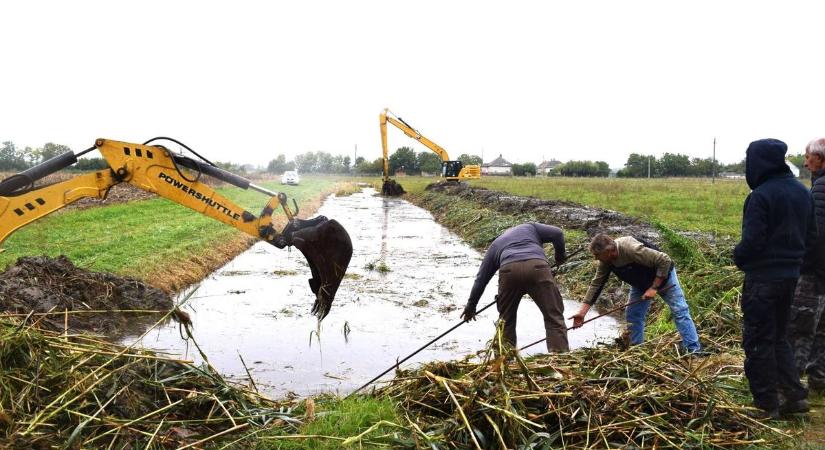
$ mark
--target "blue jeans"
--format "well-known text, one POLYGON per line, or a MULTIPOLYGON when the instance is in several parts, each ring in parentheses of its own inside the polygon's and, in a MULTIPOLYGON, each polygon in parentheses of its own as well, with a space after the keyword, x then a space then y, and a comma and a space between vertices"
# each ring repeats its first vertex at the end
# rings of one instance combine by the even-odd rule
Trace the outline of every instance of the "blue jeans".
MULTIPOLYGON (((674 268, 661 287, 660 295, 670 309, 677 329, 682 338, 683 345, 690 352, 697 352, 701 349, 695 325, 691 317, 684 293, 679 282, 674 268)), ((644 331, 646 318, 651 300, 645 300, 628 306, 626 310, 626 317, 630 334, 631 345, 641 344, 644 339, 644 331)), ((629 298, 629 302, 640 300, 646 290, 631 286, 629 298)))

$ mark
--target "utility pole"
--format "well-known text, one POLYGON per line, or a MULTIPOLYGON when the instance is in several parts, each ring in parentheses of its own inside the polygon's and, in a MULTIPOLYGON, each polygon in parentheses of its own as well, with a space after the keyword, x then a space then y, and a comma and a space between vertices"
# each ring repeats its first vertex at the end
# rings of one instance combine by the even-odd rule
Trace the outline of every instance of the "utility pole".
POLYGON ((715 184, 716 164, 715 154, 716 146, 716 139, 714 136, 713 143, 713 148, 712 169, 712 184, 715 184))
POLYGON ((648 160, 648 177, 650 180, 651 176, 651 161, 652 155, 649 155, 648 160))

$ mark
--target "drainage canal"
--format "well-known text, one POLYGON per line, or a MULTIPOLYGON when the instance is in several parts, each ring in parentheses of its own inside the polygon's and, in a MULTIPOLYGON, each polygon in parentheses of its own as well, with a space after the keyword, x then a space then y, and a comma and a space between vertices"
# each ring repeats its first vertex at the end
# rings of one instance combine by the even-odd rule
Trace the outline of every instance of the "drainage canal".
MULTIPOLYGON (((458 322, 482 255, 440 224, 425 210, 403 200, 382 198, 370 188, 348 197, 328 197, 318 212, 339 221, 350 232, 355 253, 329 314, 317 332, 317 321, 310 313, 313 296, 306 281, 310 271, 299 251, 286 252, 260 242, 204 280, 183 308, 192 316, 194 337, 214 368, 229 378, 241 381, 248 377, 241 356, 260 390, 273 398, 290 393, 309 395, 325 392, 348 393, 458 322)), ((489 308, 474 322, 464 325, 406 363, 462 358, 483 348, 494 332, 495 308, 489 308)), ((140 344, 176 356, 203 362, 195 347, 182 339, 177 324, 171 323, 150 331, 140 344)), ((568 333, 571 347, 591 346, 618 336, 619 323, 611 317, 605 317, 568 333)), ((527 297, 519 309, 517 331, 521 345, 544 337, 542 315, 527 297)), ((498 282, 492 279, 479 305, 492 302, 498 282)), ((565 301, 566 317, 579 307, 575 301, 565 301)), ((544 351, 544 345, 536 345, 524 352, 528 354, 544 351)))

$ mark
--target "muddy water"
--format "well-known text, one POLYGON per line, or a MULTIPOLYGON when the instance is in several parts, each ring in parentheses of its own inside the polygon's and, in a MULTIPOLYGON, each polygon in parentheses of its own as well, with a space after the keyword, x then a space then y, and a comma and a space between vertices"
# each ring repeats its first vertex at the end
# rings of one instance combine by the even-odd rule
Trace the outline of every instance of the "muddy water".
MULTIPOLYGON (((381 198, 370 189, 348 197, 328 197, 318 213, 339 220, 352 236, 354 252, 347 277, 343 280, 332 308, 316 335, 317 322, 310 312, 313 296, 306 281, 310 270, 299 251, 286 252, 261 242, 214 273, 192 295, 184 309, 192 315, 195 339, 216 369, 232 379, 247 379, 241 355, 260 390, 276 397, 290 392, 305 395, 328 391, 348 393, 458 322, 482 256, 433 219, 427 211, 402 200, 381 198)), ((494 333, 495 307, 480 314, 478 321, 460 327, 406 363, 459 358, 482 349, 494 333)), ((193 345, 182 340, 176 324, 153 330, 143 339, 142 345, 196 361, 202 360, 193 345)), ((618 334, 618 322, 608 316, 569 333, 570 344, 574 348, 607 341, 618 334)), ((517 330, 521 343, 528 343, 544 337, 543 323, 537 307, 526 297, 519 309, 517 330)), ((492 303, 498 282, 493 278, 479 305, 492 303)), ((565 302, 566 316, 578 308, 576 302, 565 302)), ((546 351, 541 343, 524 352, 528 354, 546 351)))

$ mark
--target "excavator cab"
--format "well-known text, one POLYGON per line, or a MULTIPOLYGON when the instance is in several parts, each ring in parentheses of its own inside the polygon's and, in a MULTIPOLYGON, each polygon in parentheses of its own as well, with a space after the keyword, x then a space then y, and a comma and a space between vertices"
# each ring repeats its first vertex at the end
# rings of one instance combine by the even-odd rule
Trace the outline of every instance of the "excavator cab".
POLYGON ((346 230, 337 221, 321 216, 306 220, 295 217, 298 213, 297 203, 293 200, 294 209, 289 207, 286 194, 273 192, 252 183, 244 178, 219 168, 180 142, 163 136, 138 144, 102 139, 97 139, 94 146, 78 154, 70 152, 62 154, 24 171, 0 181, 0 244, 15 230, 87 196, 105 199, 111 187, 124 182, 173 201, 265 241, 279 248, 294 246, 306 257, 312 276, 308 283, 316 297, 312 312, 321 320, 328 314, 335 295, 347 269, 352 253, 352 243, 346 230), (271 197, 262 212, 256 216, 222 195, 201 179, 203 174, 234 186, 257 191, 271 197), (77 175, 67 180, 43 186, 35 186, 36 181, 76 163, 78 157, 95 149, 100 151, 110 168, 94 172, 77 175), (162 145, 148 145, 157 140, 173 141, 200 158, 195 159, 171 152, 162 145), (272 214, 281 208, 287 217, 287 225, 280 232, 274 228, 272 214))
POLYGON ((454 160, 447 161, 442 161, 442 178, 457 178, 461 172, 463 165, 462 161, 454 160))

